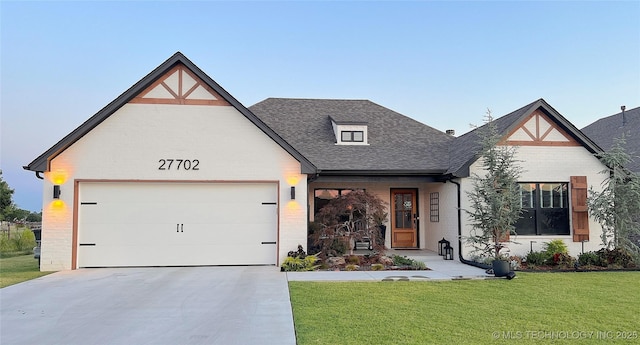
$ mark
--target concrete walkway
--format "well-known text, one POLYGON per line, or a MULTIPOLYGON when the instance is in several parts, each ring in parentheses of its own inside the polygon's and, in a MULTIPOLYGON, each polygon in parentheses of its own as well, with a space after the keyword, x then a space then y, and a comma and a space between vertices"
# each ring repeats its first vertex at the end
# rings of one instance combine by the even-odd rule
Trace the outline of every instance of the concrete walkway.
POLYGON ((287 272, 287 279, 290 281, 408 281, 446 280, 463 279, 485 279, 492 276, 485 273, 484 269, 479 268, 464 264, 455 260, 443 260, 443 257, 434 252, 423 250, 387 250, 387 256, 398 255, 424 262, 430 270, 410 271, 327 271, 301 272, 287 272))

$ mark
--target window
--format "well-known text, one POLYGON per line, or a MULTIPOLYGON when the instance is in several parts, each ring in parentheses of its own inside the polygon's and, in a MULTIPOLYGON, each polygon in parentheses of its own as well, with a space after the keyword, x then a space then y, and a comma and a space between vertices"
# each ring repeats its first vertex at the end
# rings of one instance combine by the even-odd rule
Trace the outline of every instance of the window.
POLYGON ((437 192, 432 192, 434 193, 430 193, 430 221, 433 222, 439 222, 439 193, 437 192))
POLYGON ((568 195, 568 183, 519 183, 520 189, 522 211, 521 217, 516 224, 516 233, 519 235, 570 235, 568 195))
POLYGON ((364 142, 364 132, 362 131, 341 131, 341 141, 344 142, 364 142))

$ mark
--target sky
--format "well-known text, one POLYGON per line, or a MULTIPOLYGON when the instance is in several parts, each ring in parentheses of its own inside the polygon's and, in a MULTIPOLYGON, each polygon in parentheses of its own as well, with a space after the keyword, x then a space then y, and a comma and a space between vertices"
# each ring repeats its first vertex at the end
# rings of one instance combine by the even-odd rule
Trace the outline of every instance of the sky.
POLYGON ((42 181, 22 168, 179 50, 243 104, 248 107, 268 97, 305 98, 367 99, 440 130, 455 129, 457 136, 471 130, 470 124, 480 124, 488 108, 497 118, 542 97, 578 128, 620 111, 621 104, 630 109, 640 106, 640 1, 492 1, 413 1, 409 2, 359 1, 233 1, 174 2, 170 1, 129 1, 17 2, 0 0, 0 166, 4 178, 15 191, 14 201, 18 207, 36 212, 42 209, 42 181))

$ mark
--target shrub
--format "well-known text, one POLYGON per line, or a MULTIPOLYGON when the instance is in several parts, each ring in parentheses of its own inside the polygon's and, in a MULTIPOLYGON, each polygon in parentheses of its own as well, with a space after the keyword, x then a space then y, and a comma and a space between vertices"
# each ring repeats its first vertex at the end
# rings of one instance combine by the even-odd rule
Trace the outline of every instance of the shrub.
POLYGON ((379 271, 384 270, 384 265, 380 264, 375 264, 371 265, 371 270, 375 271, 379 271))
POLYGON ((546 252, 544 252, 532 251, 527 254, 526 258, 526 262, 528 266, 539 266, 544 265, 549 258, 546 252))
POLYGON ((392 258, 393 262, 395 266, 411 266, 414 260, 410 259, 405 256, 393 255, 392 258))
POLYGON ((420 261, 414 260, 412 260, 412 264, 410 265, 412 269, 419 270, 424 270, 427 268, 425 263, 420 261))
POLYGON ((0 239, 0 252, 4 253, 13 252, 28 252, 32 250, 36 245, 35 237, 32 231, 28 229, 11 231, 11 237, 9 238, 7 233, 3 233, 0 239))
POLYGON ((546 254, 550 257, 557 253, 564 254, 568 254, 568 249, 565 243, 560 239, 556 239, 558 240, 554 240, 545 243, 545 250, 546 254))
POLYGON ((360 257, 356 255, 349 255, 346 261, 350 264, 359 265, 360 263, 360 257))
POLYGON ((599 253, 591 252, 587 252, 580 254, 578 257, 578 263, 582 266, 606 266, 606 265, 598 254, 599 253))
POLYGON ((556 253, 548 260, 549 264, 558 266, 569 267, 573 267, 575 263, 575 258, 567 254, 563 253, 556 253))
POLYGON ((636 266, 632 256, 629 252, 621 248, 617 248, 609 250, 602 248, 597 253, 600 258, 605 265, 622 267, 627 268, 636 266))
POLYGON ((282 271, 312 271, 318 268, 318 265, 316 265, 318 258, 314 255, 308 255, 304 258, 296 257, 287 257, 283 262, 281 267, 282 271))
POLYGON ((359 269, 359 266, 358 265, 350 264, 346 266, 345 265, 345 270, 348 271, 355 271, 359 269))

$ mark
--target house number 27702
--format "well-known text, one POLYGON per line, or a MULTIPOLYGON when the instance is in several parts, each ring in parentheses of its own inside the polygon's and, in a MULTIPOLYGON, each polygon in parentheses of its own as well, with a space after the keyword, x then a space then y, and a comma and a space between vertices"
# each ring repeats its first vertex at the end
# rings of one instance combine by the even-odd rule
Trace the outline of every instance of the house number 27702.
POLYGON ((158 161, 159 165, 158 170, 199 170, 199 163, 200 163, 198 159, 191 159, 193 160, 185 159, 161 159, 158 161))

